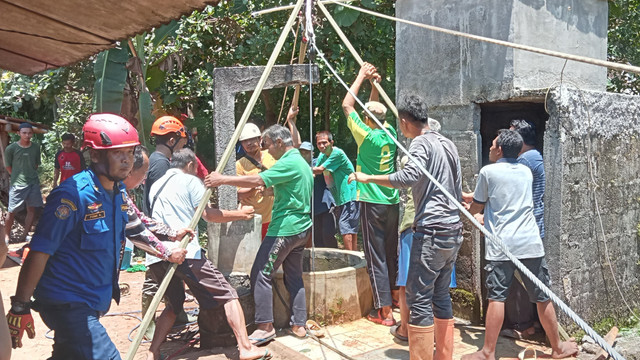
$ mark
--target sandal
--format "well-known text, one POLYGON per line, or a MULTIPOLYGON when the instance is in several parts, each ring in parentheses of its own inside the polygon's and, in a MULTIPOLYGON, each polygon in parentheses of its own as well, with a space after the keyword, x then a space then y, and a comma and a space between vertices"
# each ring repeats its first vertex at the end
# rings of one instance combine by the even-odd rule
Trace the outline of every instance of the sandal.
POLYGON ((394 337, 400 341, 404 342, 408 342, 408 338, 409 337, 400 335, 397 330, 401 325, 402 324, 398 322, 394 327, 393 325, 390 329, 390 332, 394 337))
POLYGON ((324 337, 324 331, 318 323, 313 320, 307 320, 306 324, 307 332, 312 336, 314 336, 318 338, 324 337))
POLYGON ((373 312, 367 315, 367 319, 377 324, 380 324, 386 326, 392 326, 396 324, 396 322, 394 318, 390 319, 383 318, 382 313, 382 309, 377 309, 375 313, 375 315, 373 312))
POLYGON ((275 339, 276 337, 276 333, 272 334, 263 338, 256 338, 249 336, 248 338, 252 344, 256 346, 260 346, 265 344, 275 339))
POLYGON ((530 346, 529 346, 519 353, 518 356, 519 360, 536 360, 537 358, 537 353, 536 349, 530 346))

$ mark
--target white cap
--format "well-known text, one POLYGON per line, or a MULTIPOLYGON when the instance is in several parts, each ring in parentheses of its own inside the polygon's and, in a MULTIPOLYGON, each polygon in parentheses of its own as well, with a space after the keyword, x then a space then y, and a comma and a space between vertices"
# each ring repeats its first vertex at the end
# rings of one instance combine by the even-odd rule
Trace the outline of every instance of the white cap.
POLYGON ((252 123, 246 123, 243 129, 239 138, 239 141, 243 141, 249 139, 255 138, 261 136, 261 133, 257 125, 256 125, 252 123))

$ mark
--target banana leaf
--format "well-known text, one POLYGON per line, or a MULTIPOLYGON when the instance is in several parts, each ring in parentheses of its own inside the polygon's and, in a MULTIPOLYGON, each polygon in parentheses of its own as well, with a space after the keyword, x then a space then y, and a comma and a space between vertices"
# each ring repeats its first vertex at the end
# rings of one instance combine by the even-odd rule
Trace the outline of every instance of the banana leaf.
POLYGON ((94 89, 94 101, 93 112, 109 112, 119 114, 122 106, 123 92, 127 75, 126 63, 129 57, 128 51, 125 46, 124 48, 114 48, 101 52, 96 58, 94 66, 94 74, 96 78, 94 89))
POLYGON ((148 91, 141 91, 139 95, 139 113, 138 119, 140 120, 138 125, 139 129, 140 138, 143 144, 148 148, 150 144, 147 141, 147 136, 149 133, 155 119, 152 113, 153 109, 153 104, 151 96, 148 91))

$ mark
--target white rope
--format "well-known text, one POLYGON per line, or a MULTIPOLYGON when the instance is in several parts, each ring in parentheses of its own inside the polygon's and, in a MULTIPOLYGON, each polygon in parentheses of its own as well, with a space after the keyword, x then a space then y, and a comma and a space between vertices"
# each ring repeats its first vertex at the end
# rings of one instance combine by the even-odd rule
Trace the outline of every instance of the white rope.
POLYGON ((565 59, 605 67, 621 71, 626 71, 640 74, 640 67, 636 66, 623 64, 576 55, 524 45, 518 44, 511 42, 475 35, 416 22, 402 19, 361 8, 344 3, 340 3, 335 0, 326 0, 329 2, 355 10, 364 13, 389 20, 423 28, 430 30, 470 39, 522 50, 541 54, 565 59))
POLYGON ((318 52, 318 56, 323 60, 327 67, 342 85, 354 98, 367 114, 394 142, 397 146, 420 170, 433 184, 437 186, 452 203, 469 219, 472 224, 482 232, 485 236, 489 240, 502 251, 517 268, 520 272, 526 276, 539 288, 557 305, 581 328, 592 338, 615 360, 626 360, 615 350, 598 334, 545 285, 527 268, 514 256, 510 252, 504 243, 485 228, 464 208, 458 200, 445 189, 443 185, 439 182, 424 168, 422 164, 415 159, 407 150, 383 125, 364 105, 360 99, 351 91, 349 87, 342 79, 324 56, 323 52, 318 52))

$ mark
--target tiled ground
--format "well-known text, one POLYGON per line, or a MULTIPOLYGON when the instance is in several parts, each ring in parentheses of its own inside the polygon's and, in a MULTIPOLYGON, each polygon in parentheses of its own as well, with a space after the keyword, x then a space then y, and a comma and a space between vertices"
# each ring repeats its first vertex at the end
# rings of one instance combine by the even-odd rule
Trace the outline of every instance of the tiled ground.
MULTIPOLYGON (((310 338, 300 339, 285 334, 279 335, 276 341, 313 360, 336 360, 344 358, 337 353, 331 350, 328 346, 335 348, 346 355, 358 359, 376 360, 381 359, 409 359, 408 347, 406 343, 398 342, 389 332, 389 327, 374 324, 365 319, 361 319, 350 323, 327 327, 325 337, 321 339, 327 346, 322 345, 310 338)), ((484 328, 460 324, 457 324, 455 330, 455 348, 454 359, 458 359, 463 355, 477 351, 482 344, 484 337, 484 328)), ((538 357, 542 357, 543 353, 550 354, 550 348, 532 343, 521 341, 516 341, 501 337, 499 340, 497 357, 504 359, 516 359, 518 354, 528 346, 533 346, 538 352, 538 357)))

